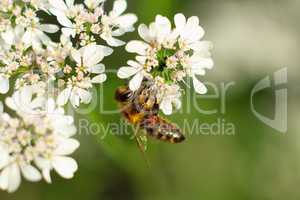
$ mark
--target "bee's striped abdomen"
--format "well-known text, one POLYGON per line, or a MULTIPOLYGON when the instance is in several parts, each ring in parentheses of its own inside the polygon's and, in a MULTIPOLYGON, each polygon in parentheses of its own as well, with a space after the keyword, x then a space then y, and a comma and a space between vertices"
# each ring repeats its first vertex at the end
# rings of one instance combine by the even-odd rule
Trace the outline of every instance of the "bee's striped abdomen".
POLYGON ((155 97, 155 93, 151 89, 151 85, 147 84, 143 84, 138 90, 134 92, 130 90, 128 86, 119 87, 116 92, 115 99, 120 103, 121 111, 128 122, 145 130, 148 135, 158 139, 162 141, 173 143, 179 143, 186 139, 185 138, 180 129, 175 125, 162 118, 158 116, 159 106, 155 97))
POLYGON ((162 141, 173 143, 178 143, 183 142, 185 138, 180 129, 175 126, 175 125, 168 122, 162 118, 156 115, 150 115, 143 120, 141 124, 141 127, 145 130, 147 134, 158 139, 162 141))

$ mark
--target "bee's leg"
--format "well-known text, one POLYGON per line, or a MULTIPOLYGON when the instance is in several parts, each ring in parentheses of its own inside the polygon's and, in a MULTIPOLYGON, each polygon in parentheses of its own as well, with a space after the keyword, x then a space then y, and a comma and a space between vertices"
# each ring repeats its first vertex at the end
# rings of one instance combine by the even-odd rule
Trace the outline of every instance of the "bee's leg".
POLYGON ((139 137, 139 135, 138 135, 141 130, 140 125, 141 124, 138 124, 135 129, 134 133, 134 137, 140 150, 143 152, 145 152, 145 149, 139 137))
POLYGON ((146 151, 145 153, 146 149, 145 146, 141 140, 141 139, 138 134, 139 134, 139 133, 141 130, 140 124, 139 123, 136 127, 135 131, 134 132, 134 137, 137 144, 141 153, 142 153, 144 159, 146 163, 150 170, 151 166, 150 168, 150 163, 146 155, 146 151))

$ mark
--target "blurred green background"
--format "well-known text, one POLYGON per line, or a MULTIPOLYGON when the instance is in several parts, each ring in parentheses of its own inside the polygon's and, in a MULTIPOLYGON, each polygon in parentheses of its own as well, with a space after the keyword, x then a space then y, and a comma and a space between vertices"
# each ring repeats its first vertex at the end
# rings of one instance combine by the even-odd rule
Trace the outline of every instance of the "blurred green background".
MULTIPOLYGON (((135 142, 125 135, 108 134, 103 140, 103 129, 95 135, 83 128, 77 138, 81 141, 81 146, 74 155, 80 168, 72 180, 64 180, 53 173, 53 184, 24 182, 15 194, 0 193, 0 200, 54 200, 66 199, 107 200, 125 199, 136 200, 200 199, 207 200, 300 200, 300 158, 299 91, 300 11, 300 0, 150 0, 128 0, 129 11, 138 14, 140 24, 152 22, 156 14, 161 14, 171 18, 180 11, 187 16, 197 15, 206 32, 205 39, 214 42, 213 58, 216 66, 202 80, 213 83, 220 88, 220 84, 236 83, 228 89, 226 95, 226 112, 221 112, 221 100, 196 97, 190 90, 186 91, 193 98, 187 98, 181 111, 169 118, 182 127, 185 120, 192 122, 196 120, 201 123, 214 124, 220 119, 234 125, 234 135, 203 133, 198 128, 190 132, 185 132, 187 139, 184 143, 177 145, 166 144, 150 139, 146 155, 150 163, 148 167, 135 142), (260 122, 250 110, 250 94, 253 87, 263 78, 284 67, 288 67, 288 132, 283 134, 260 122), (192 99, 196 99, 197 105, 203 109, 217 109, 217 114, 201 114, 195 107, 192 99)), ((100 113, 100 105, 107 110, 116 110, 117 104, 113 101, 114 89, 123 83, 111 72, 108 81, 95 92, 94 103, 98 106, 89 114, 77 114, 78 126, 81 119, 88 119, 92 129, 100 126, 107 127, 112 123, 120 124, 120 114, 100 113)), ((255 106, 259 112, 271 118, 274 114, 274 92, 271 88, 261 92, 255 96, 255 106)), ((108 69, 115 69, 123 65, 133 56, 126 53, 123 47, 115 50, 114 55, 103 60, 108 69)), ((138 37, 135 31, 122 38, 127 41, 138 37)), ((210 94, 214 93, 210 86, 210 94)))

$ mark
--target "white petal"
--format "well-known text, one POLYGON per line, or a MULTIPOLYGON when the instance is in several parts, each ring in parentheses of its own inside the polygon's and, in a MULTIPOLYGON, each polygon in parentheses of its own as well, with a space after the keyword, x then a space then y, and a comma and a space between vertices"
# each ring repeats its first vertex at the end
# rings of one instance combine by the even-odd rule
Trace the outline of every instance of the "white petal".
POLYGON ((133 67, 122 67, 118 70, 117 75, 120 79, 125 79, 132 76, 137 73, 138 69, 133 67))
POLYGON ((173 110, 172 105, 173 104, 169 101, 162 101, 160 105, 160 109, 162 110, 165 115, 171 115, 173 110))
POLYGON ((127 31, 127 29, 122 28, 118 28, 116 29, 111 32, 111 36, 116 37, 118 37, 124 35, 127 31))
POLYGON ((201 82, 194 76, 193 79, 193 83, 195 91, 199 94, 203 94, 207 93, 207 89, 205 85, 201 82))
POLYGON ((191 70, 193 74, 198 75, 202 75, 202 76, 206 74, 206 71, 201 67, 196 66, 192 66, 191 70))
POLYGON ((205 32, 201 26, 199 24, 199 18, 194 16, 194 17, 189 18, 186 25, 182 30, 180 35, 181 35, 182 39, 183 38, 187 41, 191 43, 201 39, 204 36, 205 32))
POLYGON ((78 141, 74 139, 69 139, 61 138, 59 142, 59 144, 57 148, 55 149, 54 154, 63 156, 72 154, 79 146, 80 145, 78 141))
POLYGON ((76 0, 66 0, 66 3, 69 8, 70 8, 74 5, 74 1, 76 0))
MULTIPOLYGON (((18 108, 18 106, 14 98, 8 97, 5 99, 5 103, 10 109, 15 110, 19 109, 18 108)), ((14 94, 14 95, 15 96, 17 93, 14 94)))
POLYGON ((204 58, 198 57, 200 58, 196 58, 193 62, 192 65, 195 66, 196 66, 203 69, 209 69, 213 68, 214 64, 213 60, 210 58, 204 58))
POLYGON ((135 91, 139 89, 144 77, 142 73, 138 73, 130 80, 129 85, 130 90, 135 91))
POLYGON ((93 44, 90 44, 84 47, 83 59, 83 62, 85 66, 90 67, 95 65, 99 63, 104 57, 104 55, 103 48, 97 45, 93 44))
MULTIPOLYGON (((35 29, 36 36, 35 38, 37 45, 40 45, 40 41, 41 42, 46 45, 49 45, 51 42, 50 36, 49 38, 44 32, 37 29, 35 29)), ((34 46, 34 43, 33 44, 34 46)))
POLYGON ((199 18, 197 16, 194 16, 190 17, 187 21, 187 25, 190 26, 188 25, 194 26, 198 26, 199 24, 199 18))
POLYGON ((173 99, 173 104, 178 111, 182 106, 182 103, 180 99, 175 99, 174 101, 173 99))
POLYGON ((91 99, 92 99, 92 95, 91 92, 88 91, 84 89, 79 88, 81 89, 78 89, 78 93, 82 103, 86 104, 90 103, 91 99))
MULTIPOLYGON (((130 59, 127 63, 128 65, 133 67, 137 69, 142 69, 143 67, 141 64, 135 61, 131 60, 130 59)), ((142 61, 141 63, 143 63, 142 61)))
POLYGON ((130 41, 126 46, 126 51, 130 52, 131 53, 138 53, 140 55, 145 55, 146 53, 146 51, 149 46, 149 45, 141 41, 133 40, 135 41, 130 41))
POLYGON ((77 171, 78 167, 76 162, 74 159, 67 157, 58 156, 53 159, 52 164, 57 173, 64 178, 68 179, 73 178, 75 172, 77 171))
POLYGON ((34 160, 35 163, 40 170, 42 170, 42 172, 43 178, 47 181, 45 182, 51 183, 50 171, 52 167, 50 161, 47 159, 40 157, 36 157, 34 160))
POLYGON ((72 37, 74 38, 76 34, 76 30, 72 28, 62 28, 61 30, 64 36, 65 35, 67 37, 73 36, 72 37))
POLYGON ((42 170, 42 173, 43 177, 47 183, 51 183, 52 182, 50 172, 51 170, 48 168, 46 168, 42 170))
POLYGON ((8 176, 8 187, 7 189, 9 193, 15 192, 19 187, 21 183, 21 179, 20 170, 17 164, 12 164, 12 165, 8 167, 9 171, 8 176))
POLYGON ((208 51, 212 49, 213 47, 213 46, 212 42, 206 41, 199 41, 197 42, 196 42, 190 45, 191 48, 196 51, 208 51))
POLYGON ((66 137, 70 137, 75 135, 77 131, 75 126, 69 125, 71 126, 64 126, 61 128, 57 130, 59 134, 64 136, 66 137))
POLYGON ((3 145, 2 146, 0 142, 0 170, 5 166, 8 164, 9 160, 9 155, 7 151, 3 145))
POLYGON ((99 6, 99 4, 104 2, 105 1, 107 0, 84 0, 84 4, 90 9, 94 9, 99 6))
POLYGON ((56 12, 57 21, 63 26, 69 28, 74 28, 74 26, 69 18, 66 17, 64 13, 58 12, 57 14, 56 12))
POLYGON ((141 24, 138 28, 138 32, 141 38, 147 42, 151 42, 152 38, 150 35, 148 27, 144 24, 141 24))
POLYGON ((16 38, 14 39, 18 38, 17 39, 21 38, 24 33, 24 27, 23 27, 20 25, 16 25, 15 30, 14 28, 15 36, 16 38))
POLYGON ((5 77, 1 75, 0 76, 0 94, 4 94, 8 92, 9 88, 9 80, 5 77))
POLYGON ((9 177, 9 167, 6 168, 0 172, 0 189, 5 190, 7 190, 8 186, 8 181, 9 183, 8 177, 9 179, 8 175, 9 177))
POLYGON ((186 20, 185 16, 181 13, 177 14, 176 14, 174 18, 176 29, 179 31, 183 29, 186 24, 186 20))
POLYGON ((136 56, 136 60, 143 65, 144 64, 146 63, 147 57, 148 56, 136 56))
POLYGON ((49 160, 41 157, 36 157, 34 160, 35 163, 39 169, 51 168, 51 164, 49 160))
POLYGON ((90 73, 99 74, 104 72, 105 70, 105 66, 102 64, 96 64, 98 65, 92 66, 90 67, 89 70, 90 73))
POLYGON ((113 37, 109 37, 105 38, 106 39, 102 38, 107 42, 107 44, 113 47, 117 47, 121 46, 125 44, 125 42, 120 40, 113 37))
POLYGON ((24 86, 21 90, 20 97, 19 102, 22 102, 22 105, 26 105, 26 106, 30 104, 32 99, 33 92, 31 87, 27 86, 24 86))
POLYGON ((101 74, 97 76, 96 76, 93 78, 92 78, 91 82, 94 84, 99 84, 105 82, 107 78, 106 74, 101 74))
POLYGON ((24 177, 26 179, 29 181, 36 182, 40 181, 42 177, 40 173, 37 169, 30 165, 23 165, 25 166, 21 166, 21 170, 24 177))
POLYGON ((98 48, 101 49, 102 53, 103 51, 104 56, 108 56, 112 54, 113 53, 113 49, 109 47, 101 45, 97 45, 98 48))
POLYGON ((121 16, 116 19, 116 22, 121 28, 126 30, 126 32, 129 32, 134 31, 133 25, 137 22, 138 19, 136 15, 132 14, 126 14, 121 16))
POLYGON ((3 39, 6 43, 11 45, 13 44, 15 39, 14 34, 14 30, 11 28, 9 28, 9 29, 2 33, 1 34, 1 35, 3 39))
POLYGON ((32 100, 34 101, 31 101, 30 105, 30 109, 31 107, 33 109, 42 107, 45 103, 45 97, 40 96, 42 97, 37 97, 32 100))
POLYGON ((159 33, 158 37, 164 37, 168 34, 170 34, 171 30, 171 23, 168 18, 161 16, 162 15, 157 15, 156 18, 155 23, 158 29, 159 33))
POLYGON ((63 0, 49 0, 50 5, 51 5, 55 8, 61 10, 67 10, 68 9, 66 5, 63 0))
POLYGON ((47 100, 46 105, 46 109, 47 113, 52 114, 54 114, 56 106, 56 103, 54 99, 51 98, 47 100))
POLYGON ((59 30, 58 26, 51 24, 43 24, 39 26, 40 29, 45 32, 50 33, 55 33, 59 30))
POLYGON ((32 34, 32 33, 30 29, 28 29, 24 34, 22 37, 22 41, 26 44, 27 44, 27 45, 32 43, 32 37, 33 39, 32 34))
POLYGON ((127 8, 127 4, 126 0, 116 0, 114 3, 113 7, 113 11, 116 16, 120 16, 126 9, 127 8))
POLYGON ((79 95, 74 92, 71 92, 70 99, 70 101, 74 108, 75 106, 75 108, 78 107, 79 107, 80 103, 80 99, 79 95))
POLYGON ((71 93, 72 89, 73 88, 67 87, 69 88, 64 89, 59 95, 57 99, 57 104, 60 106, 62 106, 66 104, 67 103, 71 93))
POLYGON ((72 58, 76 61, 77 64, 81 64, 83 57, 81 50, 73 49, 72 48, 71 54, 72 58))

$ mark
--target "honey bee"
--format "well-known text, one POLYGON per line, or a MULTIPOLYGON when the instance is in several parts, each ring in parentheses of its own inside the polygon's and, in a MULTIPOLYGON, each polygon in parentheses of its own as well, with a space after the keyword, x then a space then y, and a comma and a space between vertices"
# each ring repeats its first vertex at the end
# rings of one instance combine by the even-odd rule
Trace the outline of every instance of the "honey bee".
POLYGON ((144 80, 141 86, 138 90, 134 92, 130 90, 128 86, 123 86, 118 88, 115 95, 116 100, 119 102, 123 116, 126 118, 129 123, 145 131, 146 135, 153 137, 165 142, 174 143, 179 143, 185 140, 185 138, 180 129, 175 125, 171 123, 159 116, 159 105, 155 96, 152 92, 156 92, 151 89, 151 83, 144 80))

